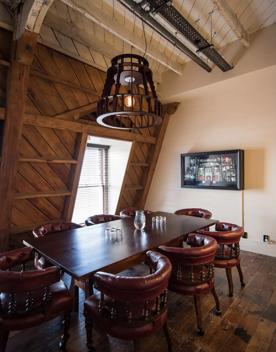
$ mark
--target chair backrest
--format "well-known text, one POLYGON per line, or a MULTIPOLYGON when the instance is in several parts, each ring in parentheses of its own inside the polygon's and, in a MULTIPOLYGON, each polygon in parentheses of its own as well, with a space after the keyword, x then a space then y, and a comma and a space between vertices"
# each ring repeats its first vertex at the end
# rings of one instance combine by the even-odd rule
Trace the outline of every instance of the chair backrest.
POLYGON ((216 259, 223 259, 221 260, 229 259, 238 258, 240 253, 239 243, 244 231, 243 227, 239 226, 235 224, 224 222, 218 222, 215 226, 215 231, 198 230, 197 232, 212 237, 217 240, 218 246, 216 255, 216 259))
POLYGON ((98 214, 100 215, 95 215, 91 216, 85 220, 85 224, 88 226, 107 222, 121 219, 121 217, 116 215, 104 214, 98 214))
POLYGON ((149 251, 147 257, 152 268, 154 268, 155 272, 143 277, 128 277, 102 272, 95 273, 94 279, 95 287, 101 292, 101 298, 99 306, 100 310, 107 316, 114 320, 131 322, 136 321, 150 320, 162 313, 166 310, 167 300, 167 288, 171 272, 171 264, 168 258, 157 252, 149 251))
MULTIPOLYGON (((140 209, 138 209, 133 207, 129 207, 129 208, 124 209, 121 211, 120 212, 120 217, 123 218, 129 217, 133 217, 135 216, 135 212, 140 209)), ((143 210, 145 214, 151 214, 152 212, 153 211, 147 210, 143 210)))
POLYGON ((23 248, 16 249, 6 252, 4 252, 0 253, 0 270, 8 270, 15 266, 22 265, 23 265, 32 258, 32 248, 27 247, 23 247, 23 248))
POLYGON ((212 280, 214 276, 214 266, 213 264, 217 248, 217 244, 216 240, 210 237, 195 233, 188 234, 187 242, 192 248, 187 248, 163 246, 159 247, 160 252, 168 257, 172 264, 172 271, 171 282, 180 282, 188 286, 194 286, 212 280))
POLYGON ((22 272, 8 271, 0 271, 0 316, 14 316, 23 315, 44 310, 46 306, 50 303, 52 297, 50 290, 50 286, 60 280, 60 271, 55 267, 51 267, 44 270, 39 270, 22 272))
POLYGON ((210 219, 212 217, 212 213, 208 210, 199 208, 185 208, 187 209, 182 209, 175 211, 175 214, 180 215, 184 215, 197 217, 201 217, 206 219, 210 219))
POLYGON ((49 223, 41 225, 36 228, 32 231, 33 236, 37 238, 42 237, 48 234, 58 232, 74 229, 76 229, 82 227, 81 225, 75 223, 69 222, 63 222, 59 223, 49 223))

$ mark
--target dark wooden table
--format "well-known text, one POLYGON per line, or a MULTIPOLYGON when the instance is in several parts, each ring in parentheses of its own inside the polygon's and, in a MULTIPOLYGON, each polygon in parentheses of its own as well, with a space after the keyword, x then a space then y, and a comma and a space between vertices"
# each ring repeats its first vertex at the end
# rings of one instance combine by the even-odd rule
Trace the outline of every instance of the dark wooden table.
POLYGON ((31 247, 50 262, 69 274, 76 280, 83 282, 85 287, 89 290, 91 279, 94 273, 100 270, 116 273, 121 271, 143 260, 145 254, 148 250, 155 249, 162 244, 171 244, 179 242, 183 237, 189 233, 199 229, 216 223, 216 220, 209 220, 188 216, 171 214, 171 213, 157 212, 147 216, 146 226, 143 232, 134 229, 133 218, 128 218, 105 223, 57 233, 50 234, 42 238, 35 238, 22 241, 25 245, 31 247), (152 217, 157 215, 166 216, 167 221, 165 226, 152 226, 152 217), (122 236, 108 236, 105 230, 112 227, 121 228, 122 236))

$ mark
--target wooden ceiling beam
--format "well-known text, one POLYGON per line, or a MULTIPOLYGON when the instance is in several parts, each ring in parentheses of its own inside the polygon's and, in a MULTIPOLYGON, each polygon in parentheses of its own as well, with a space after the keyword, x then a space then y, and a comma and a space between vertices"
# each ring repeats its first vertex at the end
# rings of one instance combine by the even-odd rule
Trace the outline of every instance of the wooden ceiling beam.
POLYGON ((41 0, 25 0, 17 19, 16 39, 18 39, 21 37, 25 30, 35 33, 39 33, 43 22, 48 10, 54 1, 55 0, 49 0, 45 1, 41 0))
POLYGON ((249 42, 249 36, 247 32, 244 28, 242 24, 228 3, 227 0, 212 0, 214 5, 218 8, 218 10, 237 37, 242 42, 245 47, 249 47, 250 43, 249 42))
MULTIPOLYGON (((83 7, 80 6, 75 2, 71 0, 60 0, 65 4, 74 10, 78 12, 91 21, 97 24, 112 34, 121 39, 138 50, 144 54, 145 50, 145 42, 139 38, 132 32, 118 23, 115 19, 107 16, 98 9, 92 1, 88 0, 82 0, 83 7)), ((183 66, 175 62, 172 62, 158 49, 149 46, 146 55, 171 70, 180 75, 182 74, 183 70, 183 66)))

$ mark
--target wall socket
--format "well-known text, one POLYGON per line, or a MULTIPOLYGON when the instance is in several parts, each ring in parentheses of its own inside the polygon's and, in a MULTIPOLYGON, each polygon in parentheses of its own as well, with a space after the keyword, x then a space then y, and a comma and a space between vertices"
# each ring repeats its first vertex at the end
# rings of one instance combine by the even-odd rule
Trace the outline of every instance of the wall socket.
POLYGON ((270 236, 268 235, 263 235, 263 241, 265 242, 269 242, 270 240, 270 236))
POLYGON ((243 238, 247 239, 248 237, 248 233, 247 232, 244 232, 243 236, 242 234, 242 238, 243 238))

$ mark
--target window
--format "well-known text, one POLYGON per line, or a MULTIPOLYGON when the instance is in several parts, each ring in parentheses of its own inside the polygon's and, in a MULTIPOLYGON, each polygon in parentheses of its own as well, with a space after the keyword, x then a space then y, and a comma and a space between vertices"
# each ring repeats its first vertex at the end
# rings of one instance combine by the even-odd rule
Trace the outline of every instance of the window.
POLYGON ((97 214, 108 213, 108 161, 108 146, 98 145, 88 143, 85 154, 79 183, 73 217, 73 221, 79 223, 83 223, 86 218, 92 215, 97 214))
POLYGON ((85 219, 93 215, 105 213, 115 214, 126 169, 132 143, 131 142, 91 136, 89 136, 84 158, 77 194, 72 221, 78 223, 84 223, 85 219))

